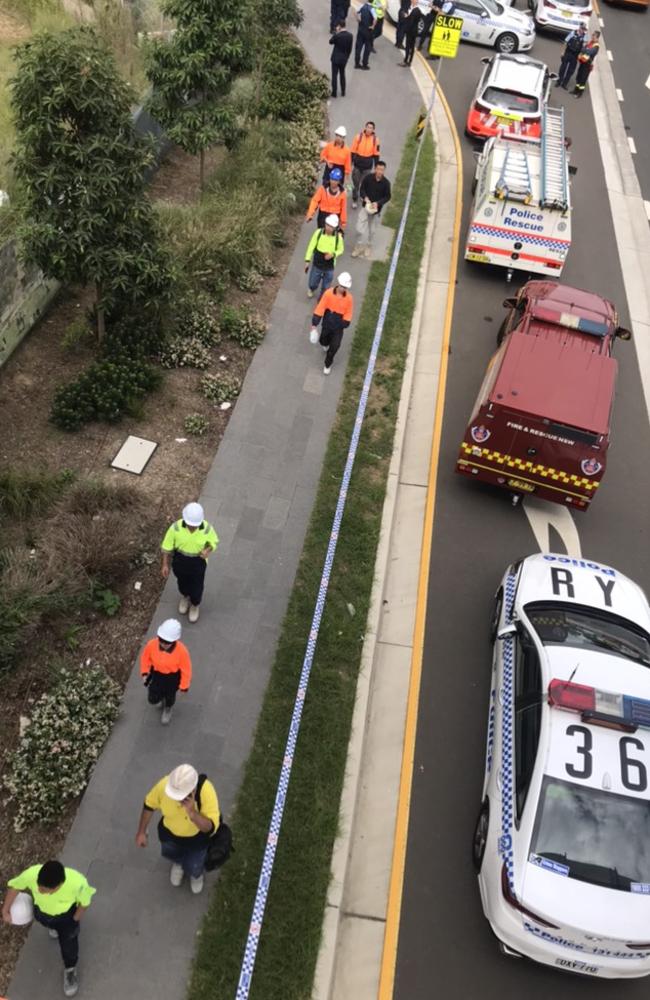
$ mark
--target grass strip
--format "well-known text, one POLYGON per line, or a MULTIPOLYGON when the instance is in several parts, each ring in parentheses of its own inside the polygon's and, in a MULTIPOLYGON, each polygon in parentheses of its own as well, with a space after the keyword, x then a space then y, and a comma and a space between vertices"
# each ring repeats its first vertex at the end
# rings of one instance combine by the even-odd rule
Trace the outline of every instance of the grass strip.
MULTIPOLYGON (((386 483, 425 237, 434 171, 434 147, 427 129, 402 248, 344 516, 302 722, 251 991, 251 1000, 306 1000, 310 996, 328 885, 360 659, 369 605, 386 483)), ((358 319, 337 416, 331 433, 314 508, 254 740, 232 819, 237 851, 223 872, 202 926, 189 989, 189 1000, 229 1000, 234 997, 292 709, 339 488, 388 270, 389 263, 374 262, 371 267, 366 293, 358 319)), ((417 144, 412 133, 407 141, 385 222, 398 227, 417 144)))

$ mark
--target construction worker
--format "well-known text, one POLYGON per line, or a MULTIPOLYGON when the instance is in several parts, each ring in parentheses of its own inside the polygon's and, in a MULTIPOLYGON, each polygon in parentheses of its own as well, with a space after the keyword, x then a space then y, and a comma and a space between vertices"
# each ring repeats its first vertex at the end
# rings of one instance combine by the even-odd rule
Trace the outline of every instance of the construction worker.
POLYGON ((370 70, 369 58, 373 40, 373 35, 376 22, 376 17, 371 3, 366 0, 357 13, 358 28, 355 43, 355 68, 359 69, 370 70))
POLYGON ((352 168, 351 153, 350 149, 345 145, 345 140, 347 133, 345 126, 338 126, 335 131, 333 140, 325 144, 320 155, 320 160, 325 163, 325 167, 323 177, 323 185, 327 185, 331 172, 334 167, 339 167, 343 175, 342 182, 350 176, 352 168))
POLYGON ((323 372, 326 376, 330 374, 333 360, 341 344, 344 330, 349 326, 352 319, 354 303, 350 291, 352 280, 349 272, 342 272, 339 276, 335 287, 327 290, 322 296, 313 313, 310 334, 310 342, 314 344, 319 341, 326 354, 323 372), (317 328, 323 319, 322 330, 319 337, 317 328))
POLYGON ((141 673, 148 691, 148 702, 162 709, 161 722, 164 726, 170 722, 177 691, 185 693, 189 690, 192 677, 192 666, 190 656, 186 646, 180 640, 182 632, 180 623, 174 619, 167 619, 158 628, 157 637, 149 640, 142 651, 140 663, 141 673))
POLYGON ((326 217, 324 228, 318 228, 312 236, 305 255, 305 272, 309 272, 308 283, 308 297, 311 298, 321 285, 321 295, 329 288, 332 282, 336 260, 344 252, 344 241, 339 229, 339 220, 337 215, 332 214, 326 217))
POLYGON ((339 218, 339 226, 342 233, 347 223, 347 200, 345 191, 342 187, 343 177, 343 172, 340 167, 334 167, 330 172, 327 186, 319 185, 310 202, 306 215, 306 221, 310 221, 318 210, 317 223, 318 228, 323 228, 328 215, 336 214, 339 218))
POLYGON ((379 224, 380 215, 383 207, 391 198, 391 183, 385 176, 385 161, 379 160, 376 165, 375 170, 365 175, 360 188, 360 194, 362 205, 357 220, 358 241, 352 253, 352 257, 358 257, 363 254, 367 257, 371 257, 371 249, 375 231, 379 224))
POLYGON ((33 915, 35 920, 49 929, 50 936, 58 940, 64 967, 63 992, 66 997, 72 997, 77 994, 79 987, 77 967, 78 962, 80 922, 97 889, 90 886, 84 875, 74 869, 65 867, 57 860, 50 860, 42 864, 33 865, 8 881, 8 889, 3 903, 2 916, 5 923, 12 924, 12 905, 20 892, 30 893, 33 901, 33 915))
POLYGON ((199 619, 199 607, 203 594, 205 573, 209 556, 216 550, 219 541, 216 531, 204 518, 204 512, 201 504, 192 502, 184 507, 181 520, 174 522, 167 531, 162 542, 162 565, 161 572, 163 579, 167 579, 171 568, 176 577, 181 598, 178 608, 180 614, 189 613, 188 618, 191 624, 199 619))
POLYGON ((585 23, 581 23, 576 31, 570 32, 566 37, 563 50, 557 79, 554 86, 568 90, 568 85, 577 65, 578 58, 583 48, 585 42, 587 29, 585 23))
POLYGON ((601 35, 601 31, 594 31, 588 43, 585 44, 577 58, 578 64, 575 87, 573 93, 576 98, 582 97, 586 87, 588 78, 593 68, 594 61, 598 54, 600 45, 599 39, 601 35))
POLYGON ((341 96, 345 98, 346 90, 346 81, 345 70, 353 47, 353 36, 346 28, 344 19, 337 23, 328 43, 332 46, 331 58, 331 96, 335 99, 338 95, 338 86, 340 82, 341 96))
POLYGON ((352 208, 356 209, 358 201, 360 184, 364 176, 373 169, 379 157, 380 145, 375 132, 375 125, 374 121, 368 121, 361 132, 354 139, 351 146, 352 172, 352 208))
POLYGON ((158 827, 162 856, 171 861, 170 880, 173 887, 180 887, 185 874, 189 875, 191 892, 197 894, 203 890, 205 861, 211 835, 218 830, 221 818, 218 800, 215 788, 205 775, 199 775, 191 764, 181 764, 170 773, 159 780, 148 793, 145 798, 136 835, 136 846, 146 848, 148 841, 148 828, 154 812, 159 810, 162 815, 158 827))

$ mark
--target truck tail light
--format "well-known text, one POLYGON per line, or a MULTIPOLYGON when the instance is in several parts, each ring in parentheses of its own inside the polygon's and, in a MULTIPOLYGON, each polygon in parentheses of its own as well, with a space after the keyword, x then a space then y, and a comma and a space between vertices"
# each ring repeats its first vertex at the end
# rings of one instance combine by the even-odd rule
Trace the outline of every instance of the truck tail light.
POLYGON ((559 929, 558 926, 540 917, 536 914, 523 906, 517 899, 510 886, 505 862, 502 867, 501 881, 503 897, 509 905, 524 915, 545 927, 553 929, 559 929))

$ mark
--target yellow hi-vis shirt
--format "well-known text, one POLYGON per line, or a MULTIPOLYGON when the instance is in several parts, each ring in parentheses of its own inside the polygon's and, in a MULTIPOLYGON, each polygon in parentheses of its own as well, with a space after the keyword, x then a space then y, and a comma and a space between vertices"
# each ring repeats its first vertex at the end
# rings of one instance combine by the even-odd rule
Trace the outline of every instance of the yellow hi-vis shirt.
MULTIPOLYGON (((170 798, 164 793, 169 775, 165 775, 146 795, 144 802, 145 808, 153 811, 160 810, 164 826, 172 834, 178 837, 194 837, 199 831, 197 827, 190 819, 181 802, 170 798)), ((216 791, 212 783, 207 778, 202 785, 200 793, 200 815, 212 821, 213 825, 213 832, 218 829, 220 822, 220 811, 216 791)))
POLYGON ((171 524, 165 535, 161 547, 163 552, 170 552, 177 551, 189 556, 195 556, 200 554, 206 546, 210 546, 214 552, 219 541, 216 531, 207 521, 203 521, 201 525, 193 531, 189 530, 181 519, 171 524))
POLYGON ((50 916, 57 916, 67 913, 73 905, 85 907, 89 906, 96 889, 90 886, 86 878, 79 872, 73 869, 64 867, 65 879, 62 885, 53 893, 40 891, 37 881, 37 877, 42 865, 37 864, 30 867, 8 882, 10 888, 31 893, 35 906, 44 914, 50 916))

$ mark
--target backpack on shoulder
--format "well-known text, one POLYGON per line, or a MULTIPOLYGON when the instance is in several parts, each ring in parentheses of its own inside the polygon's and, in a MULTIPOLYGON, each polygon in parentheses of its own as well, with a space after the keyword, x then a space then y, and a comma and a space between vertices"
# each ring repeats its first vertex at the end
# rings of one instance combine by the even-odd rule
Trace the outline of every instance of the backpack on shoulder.
MULTIPOLYGON (((209 838, 205 863, 205 870, 210 871, 217 870, 225 864, 235 850, 233 840, 231 828, 221 819, 219 827, 209 838)), ((200 795, 203 784, 207 778, 207 774, 199 774, 195 795, 197 807, 200 812, 200 795)))

